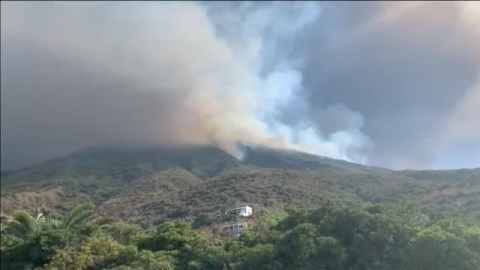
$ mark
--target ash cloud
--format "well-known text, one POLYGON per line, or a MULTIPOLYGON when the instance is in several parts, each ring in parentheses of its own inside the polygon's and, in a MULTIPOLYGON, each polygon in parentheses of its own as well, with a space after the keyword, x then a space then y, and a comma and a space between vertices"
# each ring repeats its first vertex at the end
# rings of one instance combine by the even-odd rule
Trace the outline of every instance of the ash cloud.
POLYGON ((286 104, 302 89, 302 74, 294 67, 294 60, 284 56, 296 33, 316 20, 320 12, 318 4, 313 2, 296 5, 285 3, 258 4, 248 2, 224 7, 197 3, 66 3, 57 2, 44 4, 24 3, 3 3, 2 44, 2 88, 3 156, 14 163, 26 158, 35 159, 58 155, 86 146, 115 142, 131 144, 176 143, 214 143, 239 157, 236 143, 247 143, 302 150, 341 158, 341 147, 349 147, 348 143, 340 147, 326 139, 308 134, 308 130, 298 130, 277 121, 278 107, 286 104), (26 153, 33 153, 43 156, 37 157, 26 153))
POLYGON ((471 156, 463 145, 479 145, 478 113, 479 46, 478 19, 469 3, 422 3, 418 5, 381 2, 368 3, 264 2, 148 2, 142 3, 74 2, 2 2, 1 76, 2 167, 18 167, 66 154, 88 146, 116 143, 128 145, 200 143, 215 144, 239 157, 238 143, 293 149, 357 162, 390 167, 475 166, 474 162, 452 162, 448 157, 452 152, 463 157, 471 156))
POLYGON ((364 2, 331 4, 324 13, 328 15, 320 19, 314 30, 305 35, 303 45, 310 60, 302 70, 307 97, 313 110, 339 102, 362 115, 365 120, 362 130, 375 144, 374 151, 368 155, 369 163, 394 168, 452 168, 480 166, 480 159, 474 157, 473 151, 479 147, 480 107, 477 84, 480 77, 480 36, 478 30, 480 26, 480 5, 475 2, 459 2, 364 2), (465 149, 464 144, 470 145, 470 149, 465 149))

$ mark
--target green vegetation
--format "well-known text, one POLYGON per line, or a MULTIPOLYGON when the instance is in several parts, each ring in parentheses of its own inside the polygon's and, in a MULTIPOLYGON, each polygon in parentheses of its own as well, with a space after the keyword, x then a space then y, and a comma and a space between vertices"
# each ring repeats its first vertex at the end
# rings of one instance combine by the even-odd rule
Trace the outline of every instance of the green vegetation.
POLYGON ((122 151, 90 150, 20 170, 2 173, 1 186, 2 233, 1 246, 1 269, 227 269, 312 269, 379 270, 480 269, 480 169, 449 171, 392 171, 294 152, 250 149, 242 162, 215 147, 198 147, 122 151), (218 237, 215 233, 228 222, 239 221, 237 216, 225 215, 225 210, 240 205, 253 206, 254 215, 248 218, 248 228, 236 239, 218 237))
POLYGON ((94 229, 93 224, 86 225, 87 220, 92 221, 94 204, 90 203, 85 203, 77 206, 71 211, 59 220, 46 215, 39 211, 34 217, 22 210, 15 211, 10 215, 2 215, 1 220, 1 227, 2 239, 1 244, 2 260, 2 269, 24 269, 27 265, 38 266, 42 266, 49 261, 59 248, 63 248, 66 243, 70 243, 76 241, 81 241, 79 237, 94 229))
POLYGON ((323 269, 327 270, 348 269, 403 269, 416 270, 433 269, 437 270, 448 269, 475 270, 480 269, 480 221, 471 218, 448 215, 440 212, 422 213, 413 204, 379 205, 359 205, 352 207, 339 206, 331 201, 327 201, 317 209, 309 210, 271 211, 237 238, 222 238, 212 235, 204 230, 193 230, 191 223, 184 221, 170 221, 148 228, 125 222, 99 223, 98 219, 91 219, 91 204, 81 204, 56 223, 47 215, 30 216, 24 212, 18 212, 7 218, 2 219, 1 269, 92 269, 160 269, 240 269, 323 269))
POLYGON ((33 214, 38 206, 56 215, 63 215, 80 203, 91 201, 99 206, 97 212, 112 218, 143 224, 156 224, 177 218, 192 219, 201 214, 209 214, 208 223, 216 223, 220 218, 224 207, 232 207, 245 204, 251 205, 259 213, 272 208, 295 207, 299 209, 314 209, 330 198, 345 206, 361 203, 392 203, 402 200, 412 200, 424 211, 431 209, 456 212, 480 218, 480 169, 448 171, 393 171, 385 169, 368 167, 350 163, 296 152, 259 149, 249 149, 243 162, 216 148, 196 146, 192 147, 149 149, 140 151, 126 150, 89 150, 20 170, 10 172, 1 179, 1 211, 8 213, 16 209, 22 209, 33 214))

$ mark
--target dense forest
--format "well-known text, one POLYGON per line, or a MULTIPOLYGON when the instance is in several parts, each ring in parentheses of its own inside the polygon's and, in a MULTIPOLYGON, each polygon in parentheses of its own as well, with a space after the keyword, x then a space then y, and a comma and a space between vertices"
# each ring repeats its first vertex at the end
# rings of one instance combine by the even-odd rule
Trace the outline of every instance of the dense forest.
POLYGON ((361 165, 298 152, 267 149, 250 149, 242 161, 219 149, 208 146, 135 150, 90 149, 57 159, 1 174, 1 191, 1 269, 124 269, 256 269, 423 270, 480 269, 480 169, 445 171, 397 171, 361 165), (227 209, 246 205, 253 207, 253 215, 244 218, 225 213, 227 209), (246 224, 239 234, 224 235, 222 229, 233 224, 246 224))
POLYGON ((238 238, 218 237, 207 230, 193 229, 194 224, 184 220, 173 220, 148 228, 126 222, 110 220, 95 214, 93 203, 80 204, 62 218, 51 218, 48 213, 38 212, 33 216, 21 210, 2 216, 1 269, 93 269, 114 269, 118 270, 149 269, 153 270, 188 269, 320 269, 326 270, 353 269, 468 270, 480 269, 480 222, 476 219, 437 212, 421 213, 415 205, 406 203, 391 205, 358 205, 354 207, 341 207, 329 201, 316 210, 277 210, 266 213, 260 222, 244 230, 238 238))

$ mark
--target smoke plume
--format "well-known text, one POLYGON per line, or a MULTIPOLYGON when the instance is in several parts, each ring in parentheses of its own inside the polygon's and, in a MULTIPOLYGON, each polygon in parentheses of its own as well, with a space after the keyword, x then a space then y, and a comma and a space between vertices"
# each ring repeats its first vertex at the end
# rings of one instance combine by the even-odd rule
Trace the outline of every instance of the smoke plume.
MULTIPOLYGON (((315 132, 311 126, 293 128, 278 121, 278 108, 289 103, 302 88, 302 74, 297 70, 295 59, 289 57, 296 34, 320 16, 320 6, 316 2, 255 4, 249 2, 217 6, 212 3, 151 3, 147 4, 119 3, 67 3, 56 2, 45 4, 21 3, 2 3, 2 66, 9 70, 2 70, 3 107, 5 111, 2 141, 13 140, 25 128, 31 129, 28 136, 50 147, 61 148, 58 153, 84 146, 112 142, 135 143, 213 143, 238 156, 237 143, 247 143, 302 150, 339 158, 349 159, 345 152, 349 147, 362 147, 342 138, 324 138, 315 132), (15 112, 8 106, 18 106, 16 99, 22 99, 24 110, 15 112), (25 126, 17 126, 20 117, 25 126), (26 61, 27 67, 17 62, 26 61)), ((347 130, 342 137, 356 137, 347 130)), ((21 143, 22 147, 29 148, 28 144, 21 143)))
MULTIPOLYGON (((471 154, 460 150, 467 141, 469 145, 480 145, 478 114, 479 48, 478 5, 474 3, 407 3, 261 2, 40 2, 1 2, 1 75, 2 167, 18 167, 66 154, 87 147, 106 144, 140 145, 163 144, 214 144, 238 157, 243 156, 238 144, 260 145, 302 151, 356 162, 399 168, 407 167, 452 166, 449 152, 471 154)), ((476 166, 471 162, 463 162, 457 166, 476 166)))

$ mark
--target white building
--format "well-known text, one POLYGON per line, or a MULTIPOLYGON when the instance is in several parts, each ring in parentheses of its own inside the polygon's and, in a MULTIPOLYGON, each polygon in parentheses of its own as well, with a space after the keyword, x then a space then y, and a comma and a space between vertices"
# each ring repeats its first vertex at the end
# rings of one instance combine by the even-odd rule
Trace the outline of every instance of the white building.
POLYGON ((231 209, 231 210, 227 212, 233 214, 240 216, 247 217, 252 215, 252 207, 246 206, 242 206, 244 207, 238 207, 234 209, 231 209))

